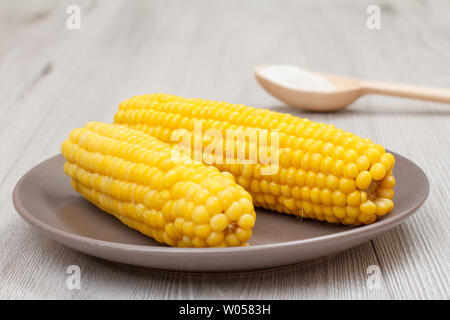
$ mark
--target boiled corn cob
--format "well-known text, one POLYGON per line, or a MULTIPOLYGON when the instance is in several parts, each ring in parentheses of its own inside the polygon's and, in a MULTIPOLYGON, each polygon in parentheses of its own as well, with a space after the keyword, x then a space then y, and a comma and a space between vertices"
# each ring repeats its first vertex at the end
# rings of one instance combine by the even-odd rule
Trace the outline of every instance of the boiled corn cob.
MULTIPOLYGON (((252 108, 247 106, 197 99, 187 99, 167 94, 151 94, 134 97, 121 103, 114 119, 116 123, 143 131, 167 143, 177 144, 173 136, 176 130, 182 128, 193 134, 191 147, 195 156, 196 144, 195 126, 199 124, 202 130, 199 153, 203 153, 203 160, 210 159, 211 155, 205 152, 214 137, 204 133, 213 128, 224 136, 222 146, 225 151, 227 130, 236 131, 276 131, 278 139, 278 170, 271 174, 261 174, 267 164, 261 163, 259 156, 255 163, 231 163, 227 157, 218 158, 215 150, 212 158, 216 160, 214 164, 219 170, 231 172, 239 184, 251 194, 255 205, 285 213, 329 222, 356 225, 375 223, 378 216, 382 216, 392 211, 395 180, 392 174, 395 160, 391 153, 386 153, 382 146, 344 131, 333 126, 267 110, 252 108)), ((246 155, 252 154, 252 144, 244 138, 243 142, 246 155)), ((257 152, 263 147, 256 145, 257 152)))
POLYGON ((95 205, 113 215, 125 224, 158 241, 172 246, 187 247, 245 246, 252 234, 252 228, 255 222, 255 214, 251 197, 243 188, 235 183, 233 177, 214 168, 192 160, 186 156, 178 153, 168 145, 142 132, 116 125, 91 122, 83 128, 74 129, 63 143, 61 149, 67 161, 63 166, 67 175, 72 178, 71 182, 74 189, 95 205))

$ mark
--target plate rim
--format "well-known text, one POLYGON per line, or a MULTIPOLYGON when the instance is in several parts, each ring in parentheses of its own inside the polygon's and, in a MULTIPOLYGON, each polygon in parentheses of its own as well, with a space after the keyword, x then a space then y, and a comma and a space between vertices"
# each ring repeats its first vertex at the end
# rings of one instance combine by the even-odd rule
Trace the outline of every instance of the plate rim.
POLYGON ((389 151, 396 157, 400 157, 413 164, 424 178, 425 184, 424 192, 418 197, 418 201, 411 208, 388 220, 380 220, 372 224, 363 226, 333 234, 304 239, 289 241, 285 242, 254 245, 246 247, 204 248, 194 248, 162 247, 122 243, 95 239, 64 231, 54 227, 34 217, 22 204, 19 195, 19 191, 27 176, 32 172, 55 158, 63 156, 59 153, 44 160, 25 172, 15 185, 12 196, 14 206, 20 217, 32 225, 45 233, 58 236, 58 238, 79 243, 83 243, 93 247, 107 248, 116 251, 131 251, 141 253, 168 254, 187 254, 208 255, 212 253, 223 254, 250 253, 248 252, 256 253, 272 249, 283 250, 288 250, 296 247, 308 245, 313 246, 324 242, 345 240, 349 237, 363 237, 374 232, 377 233, 391 229, 410 216, 424 203, 428 196, 430 191, 430 185, 429 180, 424 171, 416 164, 411 160, 395 152, 389 151))

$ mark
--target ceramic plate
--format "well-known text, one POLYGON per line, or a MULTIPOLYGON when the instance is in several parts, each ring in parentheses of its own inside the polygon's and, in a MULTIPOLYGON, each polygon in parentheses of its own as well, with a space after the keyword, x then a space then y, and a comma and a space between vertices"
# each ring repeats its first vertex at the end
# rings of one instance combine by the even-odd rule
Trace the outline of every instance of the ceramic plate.
POLYGON ((406 158, 394 153, 396 160, 394 172, 397 182, 394 199, 395 207, 393 211, 373 224, 359 227, 337 225, 280 214, 257 208, 257 220, 249 247, 215 248, 173 248, 160 244, 136 231, 125 226, 112 216, 102 211, 84 199, 72 189, 69 178, 65 175, 62 168, 65 159, 60 155, 56 155, 33 168, 23 176, 17 184, 13 196, 14 204, 21 217, 51 238, 77 250, 96 257, 127 264, 160 269, 195 272, 232 272, 271 268, 298 263, 332 254, 355 246, 371 239, 393 228, 413 213, 425 200, 429 191, 429 183, 423 171, 416 165, 406 158))

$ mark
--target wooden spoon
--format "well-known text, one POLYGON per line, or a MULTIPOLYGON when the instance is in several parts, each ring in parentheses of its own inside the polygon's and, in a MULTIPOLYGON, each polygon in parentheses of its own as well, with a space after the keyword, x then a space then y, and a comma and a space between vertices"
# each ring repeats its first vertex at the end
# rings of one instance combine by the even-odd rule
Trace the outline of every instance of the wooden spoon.
POLYGON ((310 91, 294 89, 281 85, 262 76, 261 72, 266 66, 257 66, 254 70, 256 78, 263 88, 272 95, 290 105, 305 110, 322 112, 338 110, 346 107, 362 95, 365 94, 379 94, 426 100, 439 102, 450 103, 450 89, 440 88, 434 88, 421 86, 372 81, 368 81, 312 71, 307 71, 325 78, 335 86, 336 90, 330 91, 310 91))

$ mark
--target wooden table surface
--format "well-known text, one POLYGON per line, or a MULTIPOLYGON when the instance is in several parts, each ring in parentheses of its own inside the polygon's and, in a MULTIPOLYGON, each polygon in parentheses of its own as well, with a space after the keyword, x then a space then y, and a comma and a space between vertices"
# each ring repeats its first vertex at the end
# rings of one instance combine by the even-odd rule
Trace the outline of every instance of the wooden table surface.
POLYGON ((266 94, 254 80, 252 69, 256 64, 287 63, 321 71, 377 80, 405 82, 414 84, 450 87, 450 1, 442 1, 128 1, 10 1, 2 0, 0 7, 0 238, 0 298, 90 299, 94 298, 145 299, 200 298, 277 299, 432 299, 450 299, 449 216, 450 105, 376 96, 363 97, 343 112, 324 114, 303 113, 288 107, 266 94), (137 94, 163 92, 185 96, 206 98, 269 108, 328 123, 371 139, 411 159, 425 171, 431 182, 431 193, 422 208, 402 225, 370 242, 317 262, 276 271, 222 276, 188 275, 155 271, 115 264, 79 253, 41 235, 20 218, 13 207, 11 196, 15 183, 30 168, 58 152, 61 143, 71 129, 92 120, 110 122, 120 101, 137 94), (69 290, 66 285, 66 267, 77 264, 81 269, 81 290, 69 290), (70 30, 66 28, 67 8, 72 3, 81 8, 81 30, 70 30), (381 30, 369 30, 366 26, 367 8, 372 3, 381 8, 381 30), (380 267, 382 284, 376 289, 367 284, 372 264, 380 267))

